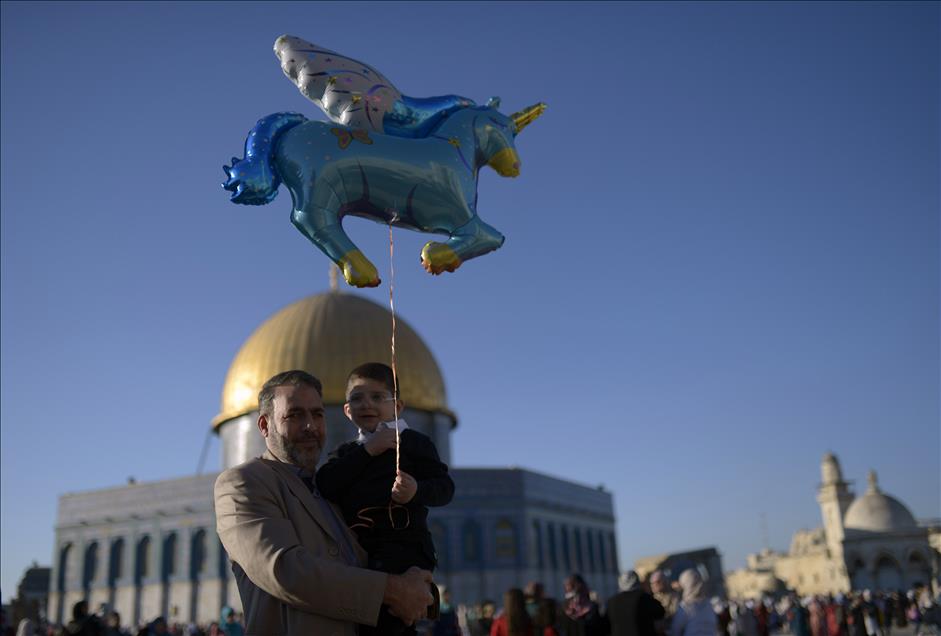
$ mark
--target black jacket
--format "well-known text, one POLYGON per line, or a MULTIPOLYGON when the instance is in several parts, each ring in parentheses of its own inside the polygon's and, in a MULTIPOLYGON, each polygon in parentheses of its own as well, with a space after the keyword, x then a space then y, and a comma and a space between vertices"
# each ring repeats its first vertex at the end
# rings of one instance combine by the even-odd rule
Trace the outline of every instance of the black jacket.
POLYGON ((655 622, 665 617, 665 611, 662 605, 650 594, 638 589, 626 592, 620 592, 607 601, 606 617, 610 627, 610 636, 656 636, 655 622))
POLYGON ((317 471, 316 478, 317 487, 324 497, 340 506, 347 524, 356 532, 362 546, 371 555, 380 544, 397 543, 414 543, 429 547, 434 559, 434 550, 427 524, 427 507, 432 506, 444 506, 452 500, 455 485, 448 474, 448 466, 441 461, 433 443, 427 436, 407 428, 400 435, 401 469, 417 480, 417 490, 414 498, 403 507, 393 504, 390 510, 391 491, 395 478, 395 449, 390 449, 375 457, 371 456, 359 442, 344 443, 331 453, 328 462, 317 471))

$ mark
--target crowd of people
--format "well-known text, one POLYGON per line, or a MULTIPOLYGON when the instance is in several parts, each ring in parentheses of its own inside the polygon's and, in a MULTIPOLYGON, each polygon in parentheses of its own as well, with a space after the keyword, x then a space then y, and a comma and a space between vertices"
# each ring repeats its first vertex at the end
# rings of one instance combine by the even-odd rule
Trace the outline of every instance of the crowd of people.
POLYGON ((451 608, 426 632, 434 636, 768 636, 787 632, 795 636, 891 636, 894 630, 901 629, 916 636, 938 636, 941 617, 938 600, 922 585, 908 591, 874 592, 867 590, 831 596, 811 596, 800 598, 794 594, 750 600, 727 600, 717 597, 707 598, 703 579, 696 570, 685 570, 674 583, 662 572, 656 571, 644 582, 632 570, 621 576, 619 593, 604 602, 588 589, 581 577, 574 575, 565 580, 565 598, 560 601, 543 596, 544 585, 532 582, 525 590, 511 589, 504 595, 502 609, 489 599, 475 605, 451 608))
POLYGON ((718 620, 706 595, 704 582, 696 570, 687 570, 673 585, 662 572, 656 572, 644 582, 633 570, 623 574, 619 581, 620 592, 609 599, 599 599, 579 574, 573 574, 564 580, 564 598, 558 600, 544 596, 544 584, 534 582, 521 589, 510 589, 504 595, 502 608, 498 610, 495 602, 487 600, 472 606, 460 606, 449 615, 442 612, 442 618, 430 628, 428 633, 435 636, 717 636, 718 620))
MULTIPOLYGON (((707 599, 704 581, 696 570, 685 570, 675 582, 658 570, 643 581, 632 570, 620 576, 618 593, 606 600, 600 599, 577 573, 564 581, 565 598, 558 600, 545 596, 544 585, 534 581, 522 589, 508 589, 499 605, 491 599, 468 605, 452 605, 448 589, 440 588, 440 611, 437 620, 420 622, 418 632, 430 636, 769 636, 786 632, 794 636, 891 636, 896 629, 915 636, 941 636, 941 608, 926 586, 918 586, 910 591, 872 592, 868 590, 835 595, 799 597, 794 594, 746 600, 707 599)), ((222 608, 219 621, 204 625, 178 623, 159 617, 132 630, 122 625, 121 615, 102 607, 97 614, 90 613, 84 600, 74 605, 70 623, 60 626, 23 619, 14 632, 12 625, 1 636, 244 636, 242 616, 229 607, 222 608)))
POLYGON ((14 630, 12 626, 2 632, 2 636, 245 636, 241 615, 230 607, 224 606, 220 612, 220 620, 206 625, 168 621, 166 617, 160 616, 132 628, 125 625, 120 614, 102 605, 97 613, 89 612, 87 601, 79 601, 72 607, 72 619, 64 625, 57 625, 44 620, 34 621, 30 619, 22 619, 14 630))
POLYGON ((565 581, 565 599, 558 601, 543 596, 543 584, 531 583, 525 590, 511 589, 504 596, 502 610, 489 600, 470 606, 460 606, 428 631, 433 636, 767 636, 787 632, 795 636, 892 636, 893 630, 902 629, 917 636, 941 636, 941 608, 926 586, 917 586, 910 591, 872 592, 868 590, 837 595, 798 597, 794 593, 752 600, 727 600, 716 597, 706 598, 704 581, 696 570, 685 570, 674 583, 662 572, 656 571, 644 582, 631 570, 620 577, 620 593, 602 603, 577 574, 565 581))
POLYGON ((938 627, 941 622, 941 609, 926 587, 920 586, 906 592, 900 591, 872 592, 868 590, 846 594, 799 597, 791 593, 776 601, 770 598, 753 601, 723 603, 717 601, 714 606, 720 625, 719 636, 765 636, 774 631, 786 631, 796 636, 890 636, 896 629, 907 629, 917 636, 939 635, 938 627))

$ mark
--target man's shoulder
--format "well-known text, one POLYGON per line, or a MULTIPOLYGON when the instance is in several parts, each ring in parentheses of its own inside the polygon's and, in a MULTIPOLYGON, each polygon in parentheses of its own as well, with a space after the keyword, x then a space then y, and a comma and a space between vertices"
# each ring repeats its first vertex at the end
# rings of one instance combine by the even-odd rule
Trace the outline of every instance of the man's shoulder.
POLYGON ((275 479, 276 477, 270 465, 271 461, 259 457, 247 461, 243 463, 227 469, 220 473, 215 482, 215 489, 218 491, 220 487, 233 486, 241 484, 256 483, 260 481, 275 479))

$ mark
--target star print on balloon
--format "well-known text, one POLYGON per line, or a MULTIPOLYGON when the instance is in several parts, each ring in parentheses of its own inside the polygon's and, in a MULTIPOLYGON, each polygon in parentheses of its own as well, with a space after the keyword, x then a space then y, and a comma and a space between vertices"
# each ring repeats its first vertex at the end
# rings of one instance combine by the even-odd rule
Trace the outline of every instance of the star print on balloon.
POLYGON ((323 111, 333 124, 310 120, 298 113, 275 113, 259 120, 246 139, 244 157, 224 167, 228 179, 222 184, 236 204, 261 205, 272 202, 282 181, 293 194, 292 221, 296 228, 339 266, 349 284, 363 288, 380 284, 377 269, 353 243, 342 228, 342 219, 350 214, 390 225, 449 236, 445 242, 428 242, 421 251, 422 266, 430 273, 453 272, 464 262, 501 247, 505 237, 477 216, 477 186, 479 169, 488 165, 503 177, 518 177, 521 163, 514 144, 518 134, 544 112, 546 104, 538 103, 506 116, 499 111, 500 98, 491 98, 483 107, 457 95, 417 98, 402 95, 382 74, 365 64, 287 34, 277 39, 274 48, 285 74, 323 111))

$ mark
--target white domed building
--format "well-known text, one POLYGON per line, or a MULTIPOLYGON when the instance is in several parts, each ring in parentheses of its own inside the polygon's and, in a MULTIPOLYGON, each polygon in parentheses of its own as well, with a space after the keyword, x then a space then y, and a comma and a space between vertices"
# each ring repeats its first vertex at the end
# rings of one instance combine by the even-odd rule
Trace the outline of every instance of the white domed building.
MULTIPOLYGON (((73 603, 85 599, 95 611, 102 604, 119 611, 125 624, 136 624, 162 615, 176 623, 217 621, 223 604, 242 609, 227 557, 215 531, 212 494, 216 473, 62 495, 59 499, 47 617, 56 623, 68 619, 73 603)), ((450 587, 453 602, 475 602, 486 598, 499 599, 509 587, 521 587, 533 579, 545 582, 547 593, 561 597, 563 576, 578 570, 605 599, 616 591, 618 566, 612 493, 519 468, 452 468, 451 473, 456 485, 455 499, 446 507, 432 509, 428 521, 439 554, 435 580, 450 587)), ((347 373, 363 362, 390 362, 391 316, 387 309, 359 296, 334 291, 302 299, 280 310, 256 329, 237 352, 225 377, 219 414, 210 423, 222 442, 222 469, 231 467, 261 454, 266 446, 257 429, 257 394, 265 380, 284 370, 304 369, 322 380, 327 419, 327 450, 354 437, 355 429, 342 413, 347 373)), ((406 322, 397 317, 396 343, 397 367, 405 409, 403 415, 410 427, 432 438, 444 462, 451 462, 451 433, 459 421, 447 404, 444 378, 430 349, 406 322)))
POLYGON ((855 498, 843 476, 838 458, 827 452, 821 463, 822 482, 817 495, 824 526, 810 530, 800 530, 795 533, 788 554, 767 552, 761 560, 762 568, 750 566, 759 559, 749 559, 750 568, 728 573, 727 582, 731 597, 754 598, 783 585, 802 594, 829 594, 854 590, 902 590, 911 588, 915 583, 931 584, 937 590, 940 556, 932 541, 936 529, 918 523, 907 507, 899 500, 881 491, 874 469, 869 472, 867 491, 855 498))
POLYGON ((847 510, 844 520, 843 558, 853 589, 907 589, 917 582, 928 583, 932 577, 932 562, 936 560, 936 555, 929 545, 928 530, 919 526, 914 517, 904 504, 879 490, 876 471, 869 471, 867 492, 854 500, 847 510))

